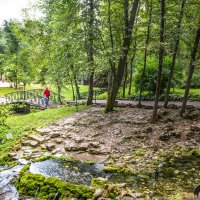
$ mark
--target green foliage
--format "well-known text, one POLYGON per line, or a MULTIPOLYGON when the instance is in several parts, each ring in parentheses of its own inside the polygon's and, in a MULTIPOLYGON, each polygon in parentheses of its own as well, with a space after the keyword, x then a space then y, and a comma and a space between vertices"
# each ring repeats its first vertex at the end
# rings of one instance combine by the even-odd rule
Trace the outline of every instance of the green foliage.
POLYGON ((7 105, 0 105, 0 126, 4 126, 7 118, 8 118, 8 116, 13 112, 11 111, 12 105, 5 104, 7 105))
MULTIPOLYGON (((158 62, 154 57, 151 57, 147 62, 147 66, 145 76, 144 74, 143 90, 146 91, 150 92, 155 93, 156 89, 157 74, 158 62)), ((170 63, 171 65, 171 59, 167 58, 164 60, 163 67, 161 83, 161 93, 165 89, 168 78, 170 63)), ((142 76, 143 68, 142 64, 137 67, 138 70, 135 76, 135 87, 137 93, 140 89, 140 84, 142 76)))

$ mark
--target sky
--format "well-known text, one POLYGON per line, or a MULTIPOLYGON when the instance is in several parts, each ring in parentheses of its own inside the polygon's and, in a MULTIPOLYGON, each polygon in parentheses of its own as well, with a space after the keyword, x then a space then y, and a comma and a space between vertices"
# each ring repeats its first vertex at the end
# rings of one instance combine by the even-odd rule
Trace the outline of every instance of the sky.
POLYGON ((0 0, 0 25, 2 25, 3 21, 11 18, 20 19, 18 20, 22 19, 22 14, 21 10, 28 7, 32 4, 33 4, 38 0, 0 0))

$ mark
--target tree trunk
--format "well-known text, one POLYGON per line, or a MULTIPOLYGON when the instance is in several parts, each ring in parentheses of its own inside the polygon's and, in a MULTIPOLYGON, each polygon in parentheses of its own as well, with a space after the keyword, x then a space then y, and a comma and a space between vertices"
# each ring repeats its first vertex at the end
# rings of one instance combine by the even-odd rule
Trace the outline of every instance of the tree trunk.
POLYGON ((171 85, 171 81, 173 76, 176 60, 177 55, 179 47, 180 37, 180 32, 182 20, 183 16, 184 8, 186 0, 182 0, 181 10, 180 11, 179 20, 177 26, 177 37, 175 41, 175 44, 173 54, 172 63, 170 69, 170 71, 168 79, 166 94, 164 106, 164 108, 167 108, 169 100, 169 96, 171 85))
POLYGON ((79 88, 77 78, 76 71, 75 73, 74 67, 75 66, 71 65, 71 69, 73 74, 74 84, 75 85, 77 98, 80 99, 81 97, 79 88))
POLYGON ((187 80, 185 92, 183 101, 181 109, 181 113, 182 115, 185 111, 188 97, 191 83, 194 70, 195 64, 194 65, 195 60, 198 47, 200 38, 200 19, 198 25, 196 33, 196 35, 193 48, 191 54, 191 56, 189 68, 189 72, 187 80))
POLYGON ((128 4, 128 0, 123 0, 125 1, 124 3, 125 21, 125 30, 123 42, 122 51, 122 55, 119 60, 119 63, 117 68, 117 72, 114 74, 112 83, 111 88, 109 91, 108 98, 106 106, 106 112, 113 111, 113 109, 117 94, 124 74, 124 70, 126 66, 128 52, 129 52, 132 36, 133 29, 136 15, 138 7, 139 0, 134 0, 133 3, 130 15, 130 20, 128 17, 128 9, 129 11, 128 4))
POLYGON ((89 24, 89 40, 88 59, 90 67, 89 84, 89 89, 88 94, 87 105, 91 105, 93 102, 92 103, 93 97, 93 87, 94 71, 94 55, 93 42, 93 38, 94 32, 93 34, 94 28, 94 0, 90 0, 89 3, 89 19, 90 17, 89 24))
POLYGON ((135 52, 132 58, 131 57, 130 68, 130 80, 128 93, 129 97, 131 95, 132 87, 133 73, 133 63, 135 55, 135 52))
POLYGON ((70 77, 70 81, 72 92, 72 96, 74 102, 75 100, 75 93, 72 79, 70 77))
POLYGON ((62 105, 61 96, 60 97, 61 93, 61 88, 62 90, 61 85, 59 80, 56 80, 57 87, 58 95, 58 100, 61 105, 62 105))
POLYGON ((126 62, 125 72, 124 76, 123 89, 123 98, 125 98, 126 89, 127 81, 127 65, 128 65, 126 62))
POLYGON ((161 83, 162 69, 163 65, 164 49, 164 36, 165 20, 165 0, 161 0, 161 14, 160 31, 160 40, 159 57, 158 74, 157 80, 156 91, 154 107, 153 111, 152 120, 151 118, 152 123, 155 123, 157 118, 157 113, 159 97, 160 95, 161 83))
POLYGON ((143 90, 144 79, 146 71, 147 57, 148 52, 148 48, 150 36, 150 29, 152 18, 152 0, 150 2, 149 15, 149 19, 147 29, 147 35, 145 43, 144 59, 143 72, 142 70, 142 75, 140 83, 140 88, 139 101, 138 106, 140 107, 142 106, 141 101, 142 94, 143 90))

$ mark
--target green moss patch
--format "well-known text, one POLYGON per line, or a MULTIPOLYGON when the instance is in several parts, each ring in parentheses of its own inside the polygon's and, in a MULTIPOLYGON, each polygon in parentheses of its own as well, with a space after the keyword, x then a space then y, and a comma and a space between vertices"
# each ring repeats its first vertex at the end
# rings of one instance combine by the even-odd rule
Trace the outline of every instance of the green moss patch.
POLYGON ((93 196, 94 191, 95 190, 90 187, 85 186, 81 185, 77 185, 64 181, 59 180, 61 179, 50 177, 46 178, 42 175, 38 174, 33 174, 29 172, 29 165, 25 166, 20 173, 20 176, 16 182, 15 185, 18 190, 20 194, 32 196, 35 196, 37 193, 37 199, 51 199, 55 197, 57 193, 57 195, 59 199, 65 199, 74 197, 80 199, 91 199, 93 196))

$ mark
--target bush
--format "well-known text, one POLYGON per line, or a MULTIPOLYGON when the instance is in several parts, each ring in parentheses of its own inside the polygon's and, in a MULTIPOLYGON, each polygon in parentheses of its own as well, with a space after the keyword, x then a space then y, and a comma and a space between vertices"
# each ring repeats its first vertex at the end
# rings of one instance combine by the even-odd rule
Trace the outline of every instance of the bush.
MULTIPOLYGON (((183 94, 170 94, 169 96, 169 100, 172 101, 182 101, 184 96, 183 94)), ((146 94, 148 95, 142 95, 141 100, 144 101, 154 101, 155 99, 155 95, 151 94, 146 94)), ((188 100, 195 101, 200 101, 200 94, 190 94, 188 100)), ((139 100, 139 95, 133 95, 135 96, 131 96, 130 99, 135 100, 137 100, 135 101, 139 100)), ((161 94, 159 98, 160 101, 164 101, 165 99, 165 94, 161 94)))
MULTIPOLYGON (((156 58, 151 58, 147 60, 147 64, 146 71, 144 78, 143 87, 143 91, 153 92, 154 95, 156 90, 157 74, 158 62, 156 58)), ((162 76, 161 81, 161 94, 166 87, 169 73, 170 63, 171 65, 171 59, 167 57, 164 61, 163 64, 162 76)), ((137 71, 135 77, 135 85, 136 91, 137 93, 140 89, 140 83, 142 75, 143 67, 143 65, 141 65, 137 67, 137 71)))
POLYGON ((8 117, 12 112, 11 111, 11 107, 13 106, 9 105, 5 104, 7 105, 0 105, 0 126, 6 125, 5 124, 6 120, 8 117))

